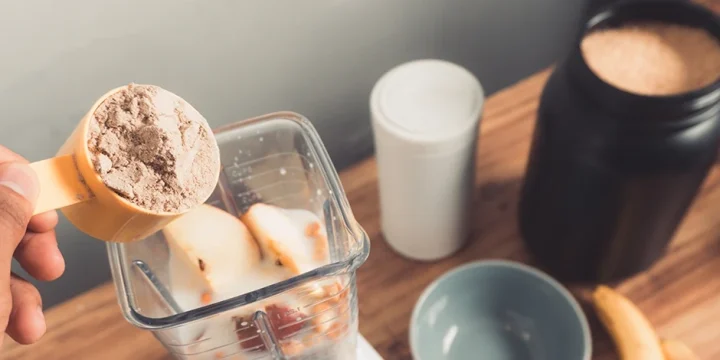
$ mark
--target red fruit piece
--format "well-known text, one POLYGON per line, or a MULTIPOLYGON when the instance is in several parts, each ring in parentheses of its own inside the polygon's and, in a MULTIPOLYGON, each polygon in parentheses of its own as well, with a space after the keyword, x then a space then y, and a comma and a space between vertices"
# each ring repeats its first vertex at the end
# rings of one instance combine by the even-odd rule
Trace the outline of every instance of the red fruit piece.
MULTIPOLYGON (((284 340, 290 338, 304 327, 307 315, 297 310, 282 305, 274 304, 265 307, 265 311, 272 328, 274 334, 278 340, 284 340)), ((253 325, 251 314, 246 316, 238 316, 234 317, 236 331, 240 344, 243 349, 253 349, 264 350, 265 348, 261 335, 258 331, 257 327, 253 325)))
POLYGON ((305 320, 307 319, 307 315, 295 309, 276 304, 266 306, 265 309, 276 336, 280 341, 291 337, 305 326, 305 320))
POLYGON ((233 318, 235 325, 236 333, 242 349, 246 350, 251 349, 256 349, 259 351, 265 350, 265 348, 261 335, 256 327, 252 325, 252 316, 237 316, 233 318))

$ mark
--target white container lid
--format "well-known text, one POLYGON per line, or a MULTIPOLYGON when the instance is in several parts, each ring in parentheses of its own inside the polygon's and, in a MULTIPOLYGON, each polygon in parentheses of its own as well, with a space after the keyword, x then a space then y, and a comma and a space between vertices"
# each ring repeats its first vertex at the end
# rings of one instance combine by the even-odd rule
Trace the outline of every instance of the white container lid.
POLYGON ((473 74, 461 66, 442 60, 427 59, 409 62, 395 67, 382 76, 374 88, 371 97, 371 108, 374 122, 404 141, 428 146, 434 144, 439 145, 469 136, 468 132, 473 131, 479 120, 484 103, 484 92, 479 81, 473 74))

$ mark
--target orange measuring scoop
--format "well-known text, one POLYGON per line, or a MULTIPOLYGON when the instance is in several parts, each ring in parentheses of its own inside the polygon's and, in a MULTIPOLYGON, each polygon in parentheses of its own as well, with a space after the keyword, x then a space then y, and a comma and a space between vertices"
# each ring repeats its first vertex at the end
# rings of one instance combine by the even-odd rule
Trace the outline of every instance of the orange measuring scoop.
MULTIPOLYGON (((40 193, 34 212, 36 214, 55 209, 59 209, 73 225, 86 234, 103 241, 128 242, 142 239, 161 229, 186 211, 173 213, 167 212, 153 212, 142 208, 123 198, 106 186, 93 165, 87 143, 90 122, 96 110, 107 98, 126 87, 119 87, 110 91, 97 100, 86 115, 82 118, 70 136, 59 150, 56 157, 30 164, 40 180, 40 193)), ((220 168, 213 172, 219 177, 220 168)), ((169 93, 180 99, 177 95, 169 93)))

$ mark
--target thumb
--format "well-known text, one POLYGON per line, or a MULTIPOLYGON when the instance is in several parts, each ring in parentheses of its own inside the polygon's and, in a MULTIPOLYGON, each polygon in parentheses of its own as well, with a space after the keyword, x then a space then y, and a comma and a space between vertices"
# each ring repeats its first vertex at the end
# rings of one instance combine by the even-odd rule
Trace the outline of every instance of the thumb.
MULTIPOLYGON (((28 164, 14 162, 0 164, 0 265, 5 266, 4 262, 10 260, 17 245, 25 233, 27 225, 32 215, 33 210, 40 191, 38 178, 28 164)), ((5 270, 0 267, 0 272, 5 270)))

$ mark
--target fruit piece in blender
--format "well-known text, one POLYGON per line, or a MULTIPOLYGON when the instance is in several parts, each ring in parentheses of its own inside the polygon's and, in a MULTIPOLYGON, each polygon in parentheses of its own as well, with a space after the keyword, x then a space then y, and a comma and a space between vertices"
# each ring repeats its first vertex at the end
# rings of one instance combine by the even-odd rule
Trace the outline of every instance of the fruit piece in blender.
MULTIPOLYGON (((271 326, 275 335, 280 340, 290 339, 306 325, 307 315, 284 305, 276 304, 266 305, 264 309, 271 326)), ((233 316, 236 331, 240 345, 243 349, 257 349, 262 348, 263 342, 256 327, 252 323, 252 315, 233 316)))
POLYGON ((212 206, 203 204, 177 219, 163 229, 163 233, 171 249, 172 256, 179 258, 183 263, 201 278, 209 289, 214 292, 230 285, 241 275, 251 269, 260 265, 261 258, 258 246, 252 235, 244 224, 231 214, 212 206))
POLYGON ((212 295, 211 293, 206 291, 207 292, 203 292, 201 296, 201 302, 203 305, 207 305, 211 303, 212 301, 212 295))
POLYGON ((313 237, 317 235, 320 231, 321 227, 319 222, 311 222, 306 226, 305 235, 308 236, 313 237))
POLYGON ((297 340, 289 340, 289 341, 281 343, 281 347, 284 355, 289 356, 296 356, 301 354, 306 348, 304 344, 297 340))
POLYGON ((265 349, 264 343, 258 329, 253 325, 252 319, 252 315, 244 315, 242 316, 234 316, 232 319, 235 324, 235 331, 241 348, 245 350, 257 350, 261 351, 265 349))
POLYGON ((266 306, 266 312, 277 337, 281 340, 290 338, 304 327, 307 315, 299 311, 294 310, 289 307, 276 304, 266 306))
POLYGON ((315 247, 313 254, 314 260, 319 261, 325 261, 329 258, 328 247, 328 240, 324 230, 318 221, 313 221, 306 226, 305 231, 305 235, 313 239, 315 243, 314 245, 315 247))
POLYGON ((333 281, 329 283, 316 282, 303 286, 302 295, 297 296, 308 297, 311 302, 309 316, 312 323, 312 330, 317 334, 324 334, 333 339, 332 331, 336 336, 340 336, 345 333, 338 333, 337 329, 341 329, 343 324, 346 328, 351 321, 347 298, 349 288, 343 288, 339 281, 333 281))
POLYGON ((310 243, 303 233, 285 213, 281 208, 261 203, 257 203, 250 207, 241 218, 260 244, 264 256, 268 257, 272 262, 289 270, 292 275, 297 275, 313 269, 316 265, 313 259, 314 244, 310 243))

